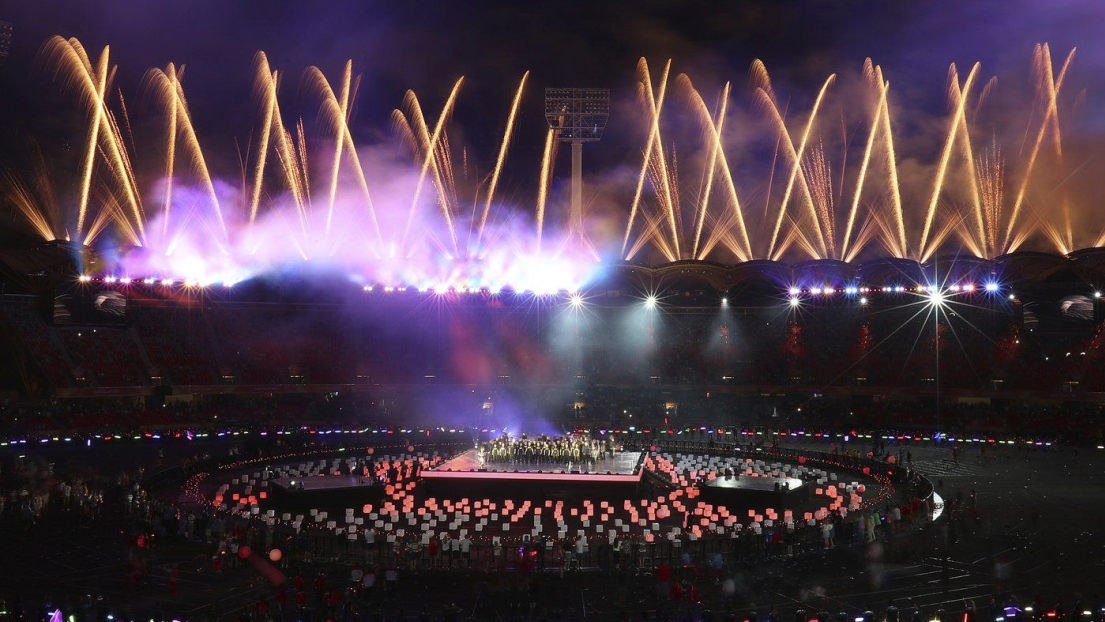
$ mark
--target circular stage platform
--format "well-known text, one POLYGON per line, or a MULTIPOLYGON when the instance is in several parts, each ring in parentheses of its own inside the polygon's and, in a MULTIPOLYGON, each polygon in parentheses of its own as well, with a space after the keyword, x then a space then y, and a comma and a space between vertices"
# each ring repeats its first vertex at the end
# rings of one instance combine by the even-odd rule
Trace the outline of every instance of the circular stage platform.
POLYGON ((359 540, 364 532, 372 529, 389 542, 426 543, 429 538, 455 534, 481 540, 537 538, 613 540, 619 536, 648 542, 740 537, 772 530, 802 530, 824 520, 842 521, 886 504, 894 493, 890 469, 871 469, 860 464, 845 464, 828 455, 806 458, 770 456, 751 458, 730 452, 686 453, 659 448, 608 455, 585 469, 557 464, 481 463, 475 450, 464 450, 447 458, 431 448, 404 448, 367 457, 358 450, 297 462, 289 456, 266 465, 252 464, 208 484, 210 504, 224 511, 302 530, 359 540))

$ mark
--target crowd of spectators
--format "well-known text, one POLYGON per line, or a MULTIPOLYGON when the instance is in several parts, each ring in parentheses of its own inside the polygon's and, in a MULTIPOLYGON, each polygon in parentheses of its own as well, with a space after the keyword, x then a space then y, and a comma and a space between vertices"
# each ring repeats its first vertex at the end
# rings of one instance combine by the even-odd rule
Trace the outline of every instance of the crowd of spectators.
POLYGON ((907 307, 866 314, 854 308, 812 305, 799 313, 781 314, 773 307, 718 311, 672 306, 663 313, 640 315, 638 309, 614 307, 592 313, 587 321, 568 327, 503 305, 458 306, 450 313, 414 318, 415 301, 377 301, 353 311, 339 304, 289 304, 213 301, 131 300, 124 326, 55 326, 44 317, 33 297, 7 295, 0 306, 6 337, 19 343, 15 351, 30 360, 53 389, 107 387, 374 383, 405 384, 431 377, 441 382, 490 383, 507 378, 519 383, 549 383, 582 376, 590 384, 731 385, 741 387, 882 387, 924 391, 940 386, 945 391, 1032 392, 1049 397, 1101 388, 1105 335, 1100 326, 1063 330, 1028 328, 1010 315, 969 306, 933 324, 907 307))

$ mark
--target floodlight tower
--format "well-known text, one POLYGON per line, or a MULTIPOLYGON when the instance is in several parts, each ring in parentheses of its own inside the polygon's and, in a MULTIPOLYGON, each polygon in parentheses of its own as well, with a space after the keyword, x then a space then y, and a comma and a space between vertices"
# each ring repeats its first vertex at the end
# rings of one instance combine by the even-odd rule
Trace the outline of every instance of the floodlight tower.
POLYGON ((546 88, 545 93, 545 115, 550 128, 556 132, 557 141, 570 143, 572 148, 572 178, 569 232, 572 236, 578 235, 582 240, 586 241, 582 215, 582 148, 584 143, 600 141, 610 113, 609 89, 577 88, 546 88))

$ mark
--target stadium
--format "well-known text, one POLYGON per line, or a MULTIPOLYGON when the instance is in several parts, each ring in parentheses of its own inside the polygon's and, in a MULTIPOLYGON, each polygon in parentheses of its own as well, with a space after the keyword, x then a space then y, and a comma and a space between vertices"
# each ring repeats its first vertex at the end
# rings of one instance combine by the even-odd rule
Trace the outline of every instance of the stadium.
MULTIPOLYGON (((144 82, 154 113, 133 123, 121 97, 105 87, 114 75, 108 49, 92 56, 78 40, 53 37, 41 57, 75 95, 88 143, 59 157, 28 154, 3 180, 3 197, 22 236, 0 252, 0 352, 4 494, 0 518, 13 534, 0 618, 122 620, 403 618, 420 609, 422 619, 629 619, 726 619, 873 622, 877 608, 885 619, 1057 618, 1062 610, 1016 601, 1034 587, 1061 601, 1096 588, 1102 571, 1051 557, 1105 544, 1067 514, 1101 509, 1093 485, 1102 443, 1105 256, 1092 203, 1072 190, 1058 114, 1067 66, 1037 45, 1027 129, 999 132, 1027 145, 1010 164, 971 139, 986 106, 975 72, 949 71, 950 112, 936 134, 942 148, 902 158, 881 67, 868 61, 853 88, 856 120, 837 142, 835 122, 818 122, 829 76, 793 131, 762 62, 753 62, 750 80, 763 135, 739 155, 725 139, 728 83, 713 113, 685 74, 669 80, 685 96, 676 112, 661 112, 670 74, 639 62, 634 87, 640 117, 629 164, 583 177, 582 145, 600 141, 613 105, 606 89, 545 89, 545 142, 531 206, 499 187, 529 73, 518 84, 489 173, 448 139, 461 79, 431 120, 412 91, 392 115, 401 157, 354 143, 352 61, 338 77, 311 66, 304 80, 320 111, 318 128, 283 112, 278 75, 262 52, 254 60, 259 119, 237 173, 218 174, 193 125, 178 65, 148 71, 144 82), (571 185, 555 182, 556 148, 571 145, 571 185)), ((1105 611, 1087 599, 1077 605, 1085 622, 1105 611)))
POLYGON ((815 394, 867 401, 876 396, 963 398, 1095 402, 1101 387, 1100 283, 1105 282, 1100 250, 1088 249, 1063 257, 1039 253, 1016 253, 992 261, 944 256, 927 264, 891 259, 852 264, 835 261, 811 261, 795 265, 757 260, 729 266, 688 260, 654 267, 620 263, 581 290, 552 292, 452 288, 436 290, 405 283, 358 285, 323 274, 260 279, 228 287, 161 280, 125 279, 77 274, 72 247, 54 245, 6 254, 5 332, 11 344, 9 391, 39 399, 125 395, 156 400, 189 395, 360 392, 424 385, 495 387, 523 392, 532 386, 561 399, 543 407, 556 417, 584 404, 583 393, 591 386, 669 394, 815 394))

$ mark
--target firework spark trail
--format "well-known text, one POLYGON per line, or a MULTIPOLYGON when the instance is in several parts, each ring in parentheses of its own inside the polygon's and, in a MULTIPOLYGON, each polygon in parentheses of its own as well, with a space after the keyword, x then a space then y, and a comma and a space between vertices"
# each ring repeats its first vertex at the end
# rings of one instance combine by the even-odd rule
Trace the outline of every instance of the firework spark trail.
POLYGON ((878 101, 858 174, 852 203, 847 217, 841 252, 842 257, 847 257, 851 242, 852 233, 874 146, 876 138, 881 127, 881 116, 887 104, 887 98, 889 85, 883 82, 872 63, 869 57, 864 63, 864 72, 869 82, 874 83, 879 91, 878 101))
MULTIPOLYGON (((959 116, 959 126, 957 134, 963 157, 968 166, 969 195, 972 202, 972 210, 977 241, 972 244, 984 249, 986 236, 985 223, 978 181, 974 165, 975 161, 969 128, 965 114, 959 116)), ((957 105, 961 98, 966 109, 967 91, 961 91, 957 79, 950 84, 949 89, 952 102, 957 105)), ((984 258, 985 254, 975 251, 977 256, 984 258)), ((963 237, 970 237, 965 231, 963 237)))
POLYGON ((538 187, 536 221, 536 254, 541 255, 542 238, 546 205, 549 184, 552 174, 552 166, 555 159, 556 146, 558 142, 557 137, 558 131, 550 127, 547 131, 539 177, 538 187))
MULTIPOLYGON (((718 159, 718 153, 723 150, 718 140, 711 140, 708 149, 708 161, 704 186, 695 225, 695 233, 692 248, 692 258, 699 258, 698 252, 703 228, 708 210, 708 206, 718 159)), ((730 85, 727 81, 723 89, 720 99, 716 117, 707 117, 707 122, 712 133, 720 134, 723 130, 728 101, 730 85)), ((680 74, 677 81, 684 84, 692 92, 692 100, 696 97, 701 102, 701 98, 694 88, 686 74, 680 74)))
MULTIPOLYGON (((768 257, 776 259, 781 251, 776 249, 776 244, 789 200, 796 180, 800 181, 811 215, 816 223, 817 216, 806 180, 801 174, 801 162, 822 102, 829 88, 835 80, 834 73, 824 83, 816 99, 805 128, 799 147, 795 149, 779 110, 767 92, 757 89, 761 102, 767 107, 778 130, 781 134, 782 142, 792 160, 791 170, 768 248, 768 257)), ((820 253, 823 257, 826 251, 824 239, 819 228, 816 229, 820 253)))
POLYGON ((813 148, 808 159, 803 165, 803 173, 808 180, 811 190, 811 196, 816 209, 817 217, 822 226, 827 246, 828 257, 836 259, 835 234, 835 219, 832 176, 832 171, 825 155, 823 143, 819 142, 817 146, 813 148))
MULTIPOLYGON (((655 135, 655 149, 651 150, 652 157, 648 162, 648 166, 656 170, 651 171, 650 180, 657 195, 657 199, 667 218, 671 236, 670 241, 663 246, 671 249, 664 254, 674 261, 681 258, 680 248, 681 228, 679 222, 680 218, 678 196, 673 190, 674 176, 669 167, 667 155, 664 149, 659 123, 663 104, 656 96, 650 86, 645 89, 647 106, 652 119, 651 130, 655 135)), ((669 72, 666 66, 660 89, 661 98, 666 90, 669 72)), ((667 66, 670 67, 670 59, 667 66)))
MULTIPOLYGON (((173 96, 173 103, 169 106, 166 153, 165 192, 162 210, 162 240, 168 239, 173 191, 175 155, 178 127, 178 107, 173 96)), ((175 80, 176 74, 172 62, 167 67, 165 74, 170 80, 175 80)), ((170 85, 175 93, 175 88, 170 85)))
POLYGON ((972 117, 974 120, 980 115, 984 105, 995 90, 996 90, 998 82, 997 76, 992 76, 981 90, 977 100, 972 117))
POLYGON ((10 168, 5 168, 0 171, 0 185, 4 190, 4 195, 44 241, 51 241, 64 238, 56 196, 51 185, 44 155, 36 143, 34 152, 32 177, 33 185, 26 183, 10 168))
POLYGON ((347 61, 343 75, 340 101, 322 72, 316 66, 307 69, 307 79, 323 97, 323 108, 332 130, 336 130, 338 134, 333 167, 327 224, 327 235, 329 235, 332 222, 332 214, 336 199, 337 182, 340 166, 341 153, 346 155, 364 197, 378 245, 383 247, 383 238, 374 204, 361 162, 348 125, 351 108, 359 86, 360 78, 352 78, 352 61, 347 61))
MULTIPOLYGON (((310 188, 309 161, 306 149, 307 141, 305 127, 301 118, 297 124, 297 160, 300 166, 297 171, 301 176, 301 185, 303 189, 305 208, 310 206, 311 191, 310 188)), ((306 208, 303 213, 306 214, 306 208)))
POLYGON ((81 187, 81 199, 79 209, 77 238, 81 239, 91 187, 93 168, 98 145, 102 142, 105 146, 104 161, 114 173, 127 198, 129 208, 141 235, 140 244, 145 235, 144 223, 139 194, 133 182, 133 177, 127 175, 129 167, 125 161, 125 149, 120 133, 111 131, 113 125, 104 96, 115 74, 115 68, 109 64, 110 50, 105 47, 95 68, 82 44, 76 39, 65 39, 56 36, 47 41, 43 51, 56 76, 64 75, 67 86, 76 87, 81 99, 92 116, 85 164, 81 187))
POLYGON ((304 213, 304 205, 302 192, 299 186, 299 177, 296 162, 297 155, 291 135, 282 124, 276 124, 279 126, 274 129, 277 139, 275 147, 276 160, 282 170, 284 179, 292 196, 293 202, 301 229, 305 227, 306 217, 304 213))
POLYGON ((302 174, 296 147, 291 135, 285 128, 283 123, 278 100, 279 72, 270 70, 267 57, 260 51, 256 56, 257 72, 255 83, 255 91, 262 97, 263 106, 267 111, 263 127, 256 171, 250 222, 255 221, 268 150, 271 144, 283 172, 284 181, 292 197, 299 218, 301 229, 305 232, 307 227, 306 198, 304 194, 302 174))
MULTIPOLYGON (((116 173, 124 181, 125 187, 137 189, 138 185, 134 169, 129 154, 122 146, 124 145, 123 136, 114 114, 109 111, 107 118, 109 131, 107 135, 121 148, 117 160, 122 168, 117 173, 113 167, 109 165, 109 169, 116 173)), ((118 210, 116 222, 123 227, 123 233, 134 246, 141 246, 145 243, 144 234, 145 216, 140 203, 140 196, 136 194, 139 198, 139 203, 131 205, 135 208, 131 214, 122 209, 118 210)))
POLYGON ((296 209, 301 231, 307 233, 309 220, 307 210, 308 197, 304 178, 306 162, 302 161, 301 154, 291 134, 285 127, 282 120, 277 93, 281 74, 277 71, 269 72, 267 61, 263 54, 259 54, 259 67, 258 78, 263 99, 267 104, 268 113, 264 125, 257 166, 254 193, 255 200, 251 209, 251 223, 256 217, 256 199, 259 195, 262 182, 268 146, 271 145, 283 174, 283 179, 296 209))
POLYGON ((417 99, 412 92, 408 92, 408 98, 412 106, 412 114, 416 117, 415 129, 420 132, 425 152, 425 157, 411 204, 410 210, 402 241, 402 246, 406 246, 414 216, 426 177, 432 165, 438 183, 439 199, 450 236, 454 253, 458 254, 458 243, 452 216, 448 208, 448 203, 441 194, 444 190, 440 177, 440 167, 435 166, 437 146, 440 140, 464 79, 462 76, 455 84, 444 106, 436 124, 432 135, 426 136, 426 125, 417 99))
POLYGON ((308 205, 308 189, 306 188, 305 171, 306 162, 301 161, 300 157, 301 153, 291 132, 283 124, 277 110, 276 119, 277 125, 276 129, 277 137, 278 159, 282 166, 288 184, 291 191, 299 220, 301 231, 306 235, 309 226, 308 205))
POLYGON ((977 165, 982 209, 985 222, 986 242, 985 254, 989 257, 996 255, 998 251, 998 235, 1001 222, 1001 216, 1005 178, 1005 166, 995 135, 991 150, 981 156, 977 165))
POLYGON ((112 222, 124 228, 123 235, 132 241, 137 239, 137 234, 126 215, 126 211, 120 204, 117 198, 110 195, 103 203, 103 208, 96 213, 86 228, 85 235, 85 240, 94 240, 112 222))
POLYGON ((908 257, 908 247, 904 219, 904 212, 898 175, 897 160, 890 117, 889 102, 887 98, 889 91, 889 82, 884 80, 881 67, 875 66, 875 76, 883 91, 882 98, 884 102, 881 117, 882 133, 886 146, 886 159, 893 212, 895 229, 897 233, 897 244, 896 251, 898 257, 908 257))
POLYGON ((337 133, 332 164, 325 233, 328 239, 332 228, 334 206, 336 201, 342 157, 349 135, 348 121, 352 94, 352 61, 348 59, 343 68, 340 95, 335 95, 333 89, 317 67, 308 68, 308 81, 313 78, 323 97, 323 106, 332 124, 337 126, 337 133))
MULTIPOLYGON (((761 92, 771 106, 778 107, 776 96, 772 86, 770 77, 764 64, 760 59, 755 59, 750 67, 749 74, 749 85, 754 93, 761 92)), ((766 222, 770 210, 771 196, 775 173, 778 160, 780 143, 784 139, 780 136, 776 136, 771 165, 768 173, 767 188, 765 193, 763 217, 766 222)))
POLYGON ((1021 180, 1006 229, 1005 252, 1011 252, 1016 249, 1009 244, 1013 231, 1017 224, 1029 181, 1031 177, 1039 151, 1049 126, 1049 120, 1054 118, 1055 128, 1058 129, 1058 96, 1063 84, 1067 71, 1073 60, 1077 48, 1071 50, 1059 71, 1058 78, 1054 74, 1050 48, 1046 43, 1035 47, 1034 58, 1041 72, 1047 98, 1047 105, 1045 113, 1028 158, 1026 168, 1021 180))
MULTIPOLYGON (((1049 79, 1045 82, 1048 89, 1049 107, 1054 111, 1051 116, 1052 132, 1052 141, 1059 170, 1065 170, 1061 132, 1058 115, 1058 105, 1059 87, 1055 80, 1049 79)), ((1060 183, 1060 202, 1063 215, 1066 238, 1066 247, 1070 250, 1074 250, 1073 227, 1072 229, 1070 198, 1064 185, 1060 183)), ((1073 58, 1074 50, 1072 50, 1064 64, 1064 68, 1073 58)))
MULTIPOLYGON (((626 260, 631 259, 634 253, 626 254, 626 250, 637 213, 649 164, 654 149, 663 147, 658 145, 659 141, 659 115, 662 110, 671 62, 670 58, 666 63, 660 80, 659 95, 654 95, 651 79, 646 59, 642 58, 638 63, 638 71, 642 76, 639 89, 645 91, 647 95, 646 99, 650 108, 650 127, 642 164, 635 193, 631 206, 623 242, 622 253, 626 260)), ((634 248, 641 248, 636 243, 634 248)))
MULTIPOLYGON (((175 135, 178 131, 183 133, 183 145, 190 150, 192 164, 198 173, 210 199, 212 208, 218 221, 221 236, 220 245, 228 239, 228 232, 210 171, 193 125, 180 78, 183 68, 176 68, 170 63, 165 71, 154 71, 161 74, 159 80, 167 93, 163 93, 170 101, 169 106, 171 119, 170 130, 175 135)), ((169 162, 167 166, 170 172, 173 171, 176 145, 176 137, 169 139, 172 149, 168 153, 169 162)), ((168 197, 172 196, 167 194, 166 210, 168 206, 168 197)), ((128 165, 128 170, 134 173, 128 165)))
POLYGON ((956 108, 951 121, 934 182, 932 196, 927 210, 919 245, 921 261, 927 260, 933 249, 928 244, 930 234, 948 165, 950 160, 958 131, 960 127, 960 119, 964 115, 968 94, 980 68, 980 63, 975 63, 961 89, 959 87, 959 76, 953 63, 949 70, 950 81, 956 83, 956 91, 963 94, 955 102, 956 108))
POLYGON ((734 233, 737 217, 732 211, 719 215, 707 214, 710 226, 710 235, 707 240, 698 259, 703 260, 714 246, 719 244, 735 253, 741 244, 734 233))
MULTIPOLYGON (((680 213, 679 196, 675 193, 677 176, 674 146, 670 159, 662 148, 654 149, 652 158, 649 163, 649 174, 648 179, 651 187, 660 190, 655 196, 662 222, 667 223, 670 237, 659 244, 659 248, 665 249, 663 253, 667 260, 673 262, 681 259, 677 249, 677 242, 681 237, 682 230, 680 213)), ((663 235, 662 229, 658 234, 663 235)))
POLYGON ((254 224, 258 211, 263 177, 268 153, 274 118, 276 114, 276 101, 272 94, 277 77, 275 73, 271 71, 266 55, 262 52, 257 52, 254 63, 257 67, 254 82, 254 95, 261 98, 264 111, 259 141, 258 158, 256 162, 249 217, 249 222, 254 224))
POLYGON ((641 214, 644 224, 641 235, 636 238, 628 253, 630 258, 638 252, 650 241, 654 242, 657 246, 657 250, 666 257, 671 257, 674 253, 673 249, 669 246, 667 238, 662 233, 666 220, 664 216, 649 213, 643 211, 641 214))
POLYGON ((487 220, 506 157, 513 132, 517 115, 525 85, 530 71, 526 71, 522 77, 513 100, 495 166, 493 170, 483 211, 479 221, 477 232, 477 250, 480 246, 487 220))
POLYGON ((703 201, 696 230, 694 245, 695 252, 693 257, 702 259, 720 239, 716 236, 717 228, 710 229, 715 233, 710 237, 701 254, 698 251, 701 232, 707 211, 707 206, 715 173, 719 166, 724 177, 733 209, 734 219, 740 236, 739 243, 727 245, 741 261, 746 261, 752 259, 752 249, 732 174, 723 148, 722 133, 725 121, 730 89, 730 84, 726 83, 721 96, 721 103, 716 122, 713 120, 701 96, 686 75, 682 74, 678 80, 691 92, 692 104, 709 134, 710 148, 707 179, 703 196, 703 201))
MULTIPOLYGON (((459 213, 459 202, 455 176, 455 169, 453 163, 452 150, 449 138, 449 132, 444 130, 438 145, 435 163, 442 186, 438 194, 442 209, 447 210, 450 215, 455 215, 459 213)), ((459 254, 459 247, 455 253, 459 254)))
POLYGON ((82 100, 88 100, 88 104, 92 111, 92 118, 88 136, 81 185, 76 232, 79 240, 82 233, 87 212, 93 170, 99 137, 100 128, 103 117, 100 106, 106 87, 110 49, 107 45, 102 52, 96 68, 92 67, 91 62, 84 49, 76 39, 66 40, 56 36, 47 43, 47 53, 52 55, 55 65, 55 75, 67 67, 67 76, 69 81, 76 81, 78 76, 84 88, 80 91, 82 100))
POLYGON ((45 241, 50 241, 58 239, 51 221, 44 210, 39 207, 38 200, 32 190, 25 185, 9 171, 3 171, 3 183, 5 187, 5 195, 32 227, 37 235, 45 241))

